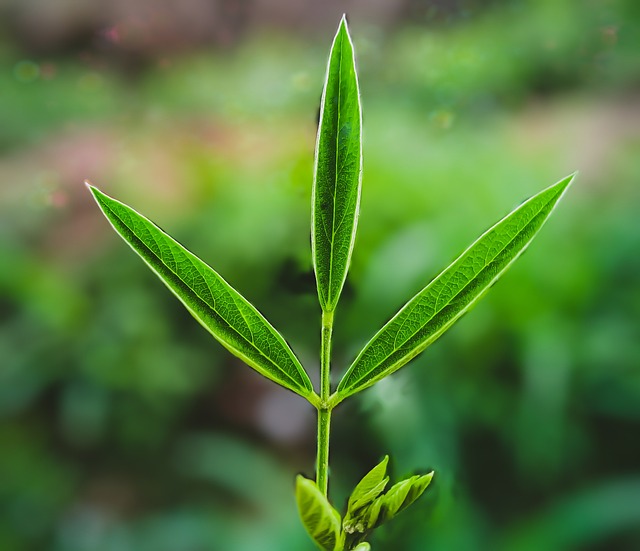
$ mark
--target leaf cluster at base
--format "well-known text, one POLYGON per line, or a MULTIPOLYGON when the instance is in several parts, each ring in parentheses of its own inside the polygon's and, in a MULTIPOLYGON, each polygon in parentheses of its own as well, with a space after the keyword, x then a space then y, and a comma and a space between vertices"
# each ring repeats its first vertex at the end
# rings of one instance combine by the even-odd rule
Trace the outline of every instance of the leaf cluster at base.
POLYGON ((416 475, 398 482, 385 491, 390 479, 387 473, 388 455, 383 460, 364 476, 354 489, 348 501, 347 510, 342 520, 338 512, 329 502, 326 496, 320 491, 315 482, 300 475, 297 477, 296 496, 298 508, 304 527, 318 547, 324 551, 368 551, 370 547, 366 540, 373 530, 394 517, 418 499, 429 485, 433 477, 433 472, 423 475, 416 475))

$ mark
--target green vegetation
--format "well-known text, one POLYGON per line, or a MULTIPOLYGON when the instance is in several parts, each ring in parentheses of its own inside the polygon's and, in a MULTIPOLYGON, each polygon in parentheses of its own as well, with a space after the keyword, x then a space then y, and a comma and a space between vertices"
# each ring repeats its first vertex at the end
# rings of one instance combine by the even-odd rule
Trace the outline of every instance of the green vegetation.
MULTIPOLYGON (((297 473, 312 479, 315 454, 315 409, 302 398, 245 367, 196 324, 190 314, 112 233, 81 181, 88 177, 106 193, 140 209, 218 271, 281 332, 319 389, 317 350, 321 326, 309 244, 309 211, 318 104, 329 36, 338 15, 328 14, 311 33, 251 29, 232 47, 169 52, 123 72, 119 47, 70 43, 56 52, 29 49, 0 24, 0 518, 0 548, 15 551, 270 551, 315 549, 298 518, 293 492, 297 473), (21 72, 35 64, 41 69, 28 80, 21 72)), ((330 502, 343 514, 361 476, 390 452, 388 487, 417 473, 437 472, 425 494, 396 518, 374 530, 373 549, 489 551, 634 551, 640 547, 640 449, 636 443, 640 424, 640 268, 638 95, 640 15, 636 1, 508 0, 481 4, 460 16, 374 22, 351 16, 364 112, 364 184, 355 251, 335 315, 332 349, 332 390, 373 335, 469 243, 524 198, 579 166, 581 176, 557 215, 476 309, 407 366, 336 407, 332 414, 330 502)))
POLYGON ((319 393, 314 392, 309 376, 283 338, 255 308, 212 269, 146 218, 131 208, 89 186, 102 211, 122 238, 132 247, 201 324, 228 350, 264 376, 307 399, 318 411, 316 482, 298 476, 296 495, 301 518, 309 534, 320 548, 326 551, 360 550, 371 531, 413 503, 428 487, 434 474, 414 476, 397 483, 385 493, 387 458, 362 479, 351 494, 344 521, 328 500, 329 441, 331 413, 339 403, 396 371, 428 347, 477 301, 525 249, 542 226, 573 179, 568 177, 530 198, 486 232, 396 314, 366 345, 338 384, 335 394, 331 392, 331 349, 334 313, 347 276, 356 235, 362 180, 362 129, 360 100, 352 42, 344 16, 331 49, 321 104, 312 195, 312 251, 322 318, 319 393))

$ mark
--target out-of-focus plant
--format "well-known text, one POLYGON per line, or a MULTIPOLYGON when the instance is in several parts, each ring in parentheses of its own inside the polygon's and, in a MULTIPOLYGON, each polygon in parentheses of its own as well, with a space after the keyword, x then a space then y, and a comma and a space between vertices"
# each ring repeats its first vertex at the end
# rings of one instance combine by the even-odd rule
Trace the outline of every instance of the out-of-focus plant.
POLYGON ((334 316, 348 271, 355 240, 361 192, 362 160, 362 117, 354 51, 344 16, 331 48, 320 109, 312 198, 311 247, 321 312, 320 388, 316 391, 307 372, 279 332, 240 293, 228 284, 219 274, 140 213, 89 185, 91 192, 115 230, 132 247, 187 309, 222 345, 262 375, 308 400, 316 408, 318 421, 316 474, 315 481, 301 475, 297 478, 296 497, 302 522, 314 542, 325 551, 367 551, 371 532, 417 500, 431 483, 433 472, 411 476, 389 487, 388 455, 360 480, 348 499, 346 510, 342 516, 328 500, 329 444, 331 413, 338 404, 398 370, 430 345, 475 304, 532 241, 572 181, 574 174, 532 196, 484 233, 410 301, 365 344, 333 392, 331 386, 331 350, 334 316))

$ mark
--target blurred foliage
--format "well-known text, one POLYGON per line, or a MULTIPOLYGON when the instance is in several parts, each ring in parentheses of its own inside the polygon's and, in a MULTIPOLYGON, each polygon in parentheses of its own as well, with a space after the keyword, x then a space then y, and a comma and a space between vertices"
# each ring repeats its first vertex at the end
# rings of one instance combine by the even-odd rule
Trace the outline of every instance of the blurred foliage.
MULTIPOLYGON (((304 401, 261 380, 215 344, 107 227, 81 183, 86 177, 156 220, 225 276, 279 328, 316 379, 319 318, 309 251, 309 205, 315 121, 329 35, 317 42, 276 32, 248 36, 233 49, 160 56, 133 74, 85 51, 35 55, 6 39, 0 51, 0 549, 62 551, 262 551, 312 548, 296 516, 293 494, 294 473, 313 474, 315 428, 313 413, 304 401)), ((634 0, 501 1, 449 20, 410 20, 386 33, 352 19, 364 103, 365 169, 360 229, 350 279, 336 319, 334 369, 337 375, 377 328, 463 248, 516 203, 578 168, 582 174, 533 247, 478 307, 418 360, 336 411, 332 444, 331 494, 339 505, 355 482, 387 452, 394 458, 393 477, 434 467, 433 492, 378 535, 373 549, 440 550, 630 550, 640 548, 640 297, 639 152, 640 10, 634 0)))

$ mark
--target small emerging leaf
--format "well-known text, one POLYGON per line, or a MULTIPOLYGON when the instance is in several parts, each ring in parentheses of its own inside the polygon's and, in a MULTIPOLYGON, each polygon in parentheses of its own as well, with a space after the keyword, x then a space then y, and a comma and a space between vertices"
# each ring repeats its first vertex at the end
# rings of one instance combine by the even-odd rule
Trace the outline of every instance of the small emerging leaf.
POLYGON ((320 117, 316 148, 312 202, 312 252, 320 303, 323 311, 332 312, 335 308, 345 281, 354 244, 360 200, 362 163, 361 144, 361 110, 353 47, 347 26, 346 18, 343 17, 331 49, 320 109, 320 117))
POLYGON ((314 395, 309 377, 283 338, 256 309, 211 268, 150 221, 128 206, 106 195, 94 187, 88 186, 101 209, 116 231, 147 264, 199 322, 226 348, 264 376, 308 399, 314 395))
POLYGON ((383 460, 364 476, 354 489, 348 501, 348 505, 343 524, 344 530, 348 533, 352 533, 358 530, 356 526, 357 522, 357 513, 363 508, 371 504, 384 490, 390 479, 386 474, 389 457, 385 456, 383 460))
POLYGON ((353 547, 353 551, 369 551, 372 549, 371 548, 370 544, 366 542, 363 542, 359 544, 354 548, 353 547))
POLYGON ((366 525, 369 529, 374 528, 393 518, 401 511, 405 509, 419 498, 429 485, 433 477, 433 472, 423 475, 416 475, 408 479, 399 482, 390 488, 388 492, 376 500, 368 512, 368 517, 366 521, 366 525))
POLYGON ((338 385, 336 403, 348 396, 366 388, 402 367, 432 343, 469 309, 480 298, 525 249, 540 229, 575 176, 571 175, 530 198, 482 235, 449 266, 401 309, 369 342, 357 357, 338 385))
POLYGON ((333 508, 314 482, 299 475, 296 480, 296 499, 300 516, 305 529, 317 545, 324 551, 342 551, 344 547, 344 536, 341 530, 341 519, 339 513, 333 508))

